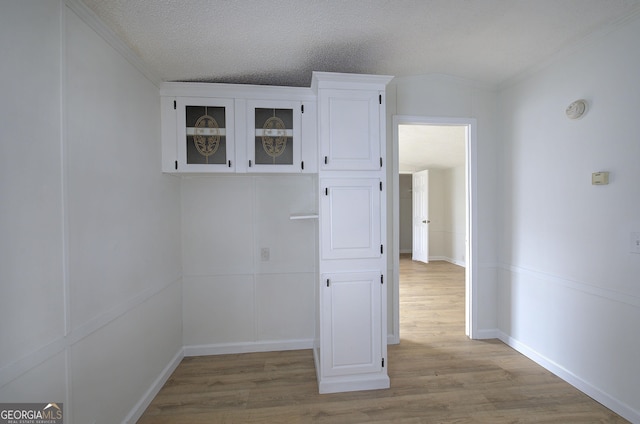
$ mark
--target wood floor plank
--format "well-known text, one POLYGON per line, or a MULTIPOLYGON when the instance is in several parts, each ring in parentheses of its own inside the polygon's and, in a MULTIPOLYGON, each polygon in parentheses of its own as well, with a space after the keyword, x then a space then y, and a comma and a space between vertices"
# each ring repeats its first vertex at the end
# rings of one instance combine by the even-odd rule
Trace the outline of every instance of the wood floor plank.
POLYGON ((400 262, 400 320, 401 342, 388 348, 391 389, 319 395, 317 386, 312 352, 307 350, 193 357, 184 359, 139 420, 138 424, 285 423, 351 424, 355 423, 442 424, 487 423, 495 424, 510 423, 624 423, 628 422, 498 340, 471 341, 464 334, 464 268, 446 262, 418 263, 403 255, 400 262))

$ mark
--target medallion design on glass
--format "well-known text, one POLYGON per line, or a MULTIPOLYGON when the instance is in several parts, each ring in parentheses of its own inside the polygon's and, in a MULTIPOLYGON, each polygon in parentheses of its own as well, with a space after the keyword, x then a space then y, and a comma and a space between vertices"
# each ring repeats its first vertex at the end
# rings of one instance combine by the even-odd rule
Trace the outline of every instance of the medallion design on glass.
POLYGON ((186 106, 186 124, 187 164, 222 164, 226 163, 226 141, 225 120, 225 107, 194 106, 186 106))
POLYGON ((255 108, 255 164, 293 164, 293 153, 290 141, 293 137, 293 109, 281 109, 255 108))
POLYGON ((196 148, 201 155, 207 157, 213 154, 218 149, 220 140, 219 127, 215 119, 208 115, 203 115, 196 122, 194 130, 194 140, 196 148))

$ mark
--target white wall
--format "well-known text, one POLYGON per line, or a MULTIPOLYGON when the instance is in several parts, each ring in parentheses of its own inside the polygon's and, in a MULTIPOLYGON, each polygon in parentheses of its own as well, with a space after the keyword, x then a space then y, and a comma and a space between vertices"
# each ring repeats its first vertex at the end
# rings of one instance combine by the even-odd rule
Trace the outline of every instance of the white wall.
POLYGON ((158 89, 62 2, 14 1, 1 4, 0 25, 3 58, 1 67, 3 102, 1 113, 2 209, 0 220, 3 235, 0 272, 1 285, 0 401, 64 402, 66 423, 111 423, 134 417, 142 403, 182 356, 179 179, 160 174, 159 99, 158 89))
POLYGON ((446 226, 448 207, 446 203, 449 187, 447 187, 446 171, 443 169, 429 169, 428 196, 429 237, 429 260, 447 260, 447 231, 446 226))
MULTIPOLYGON (((469 81, 442 75, 425 75, 395 78, 388 86, 387 105, 388 122, 387 147, 387 158, 393 158, 393 143, 391 117, 395 115, 453 118, 475 118, 477 123, 477 166, 475 179, 477 183, 478 245, 478 256, 475 260, 478 267, 476 286, 479 302, 476 320, 476 337, 495 337, 497 325, 496 300, 497 265, 497 191, 496 186, 498 178, 497 161, 498 150, 497 129, 497 94, 492 87, 481 86, 469 81)), ((389 322, 388 327, 390 331, 397 327, 394 322, 393 305, 398 303, 394 296, 396 281, 388 285, 389 322)), ((393 233, 393 188, 388 191, 388 245, 392 247, 393 233)), ((394 275, 392 260, 397 253, 390 251, 388 275, 394 275)), ((392 181, 392 167, 388 166, 388 181, 392 181)))
POLYGON ((184 335, 185 355, 196 355, 235 352, 311 348, 314 336, 316 300, 317 262, 316 242, 317 220, 291 220, 290 215, 317 211, 316 180, 315 175, 261 176, 238 175, 232 176, 183 177, 182 185, 182 235, 184 274, 184 335), (261 248, 269 249, 269 260, 262 260, 261 248))
POLYGON ((412 239, 412 174, 400 174, 399 177, 399 253, 411 253, 413 248, 412 239))
MULTIPOLYGON (((134 418, 182 355, 183 342, 192 352, 295 347, 312 343, 315 259, 314 221, 290 221, 287 214, 316 209, 313 177, 207 177, 184 180, 160 174, 159 111, 158 89, 60 1, 20 1, 2 2, 0 17, 1 84, 4 101, 0 107, 1 144, 0 265, 0 402, 64 401, 68 423, 109 423, 134 418), (260 261, 260 247, 270 247, 271 261, 260 261), (206 224, 223 221, 219 232, 206 224)), ((501 90, 501 115, 496 112, 497 96, 491 89, 441 75, 397 78, 390 84, 388 112, 392 114, 476 118, 478 125, 478 248, 480 309, 477 322, 481 334, 499 333, 503 339, 633 421, 640 422, 639 342, 635 335, 640 316, 640 255, 629 253, 630 232, 640 232, 638 181, 640 86, 636 83, 640 70, 640 22, 636 19, 617 31, 593 40, 589 47, 501 90), (581 96, 590 102, 590 111, 581 121, 571 122, 563 114, 566 105, 581 96), (591 187, 590 174, 603 169, 612 172, 609 186, 591 187), (502 146, 497 143, 497 122, 501 122, 502 146)), ((388 285, 391 305, 394 283, 388 285)))
POLYGON ((61 6, 58 2, 25 2, 14 1, 2 3, 0 17, 0 66, 2 101, 0 105, 0 231, 0 282, 2 294, 0 298, 0 402, 27 401, 36 396, 62 402, 66 399, 64 350, 65 320, 64 254, 62 249, 64 237, 63 220, 61 137, 61 24, 60 20, 61 6))
MULTIPOLYGON (((465 267, 466 212, 465 181, 465 166, 446 169, 431 169, 429 173, 429 260, 445 260, 465 267)), ((412 174, 400 174, 399 179, 399 227, 400 235, 399 239, 400 253, 410 253, 412 249, 412 174)))
POLYGON ((637 326, 640 321, 640 254, 630 253, 630 232, 640 232, 640 165, 639 119, 640 101, 640 50, 636 47, 640 34, 640 21, 637 16, 618 30, 592 38, 583 48, 528 77, 505 87, 501 94, 503 140, 500 187, 500 245, 499 324, 503 339, 546 366, 596 399, 635 422, 640 422, 640 341, 637 336, 637 326), (568 103, 583 97, 589 102, 589 111, 580 121, 566 119, 564 111, 568 103), (591 172, 610 171, 610 185, 591 186, 591 172))
POLYGON ((445 170, 445 186, 443 203, 446 209, 444 216, 445 239, 445 257, 451 262, 465 267, 466 261, 466 188, 466 171, 464 166, 459 166, 445 170))

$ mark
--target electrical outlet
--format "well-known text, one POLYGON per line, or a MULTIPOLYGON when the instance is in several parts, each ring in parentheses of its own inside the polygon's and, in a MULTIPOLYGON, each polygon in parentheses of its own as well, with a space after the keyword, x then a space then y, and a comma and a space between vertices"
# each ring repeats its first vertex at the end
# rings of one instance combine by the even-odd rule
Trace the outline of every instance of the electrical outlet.
POLYGON ((270 249, 268 248, 261 248, 261 261, 269 261, 270 259, 270 249))
POLYGON ((636 253, 640 254, 640 232, 633 232, 631 233, 630 242, 630 252, 632 253, 636 253))

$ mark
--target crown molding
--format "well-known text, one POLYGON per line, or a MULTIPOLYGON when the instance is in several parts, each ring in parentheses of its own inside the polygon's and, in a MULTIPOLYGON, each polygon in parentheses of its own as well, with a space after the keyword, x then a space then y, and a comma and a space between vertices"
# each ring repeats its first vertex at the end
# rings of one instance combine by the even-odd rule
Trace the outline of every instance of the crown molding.
POLYGON ((163 81, 155 72, 151 70, 145 62, 109 27, 87 6, 80 0, 64 0, 65 5, 109 44, 113 48, 119 53, 133 66, 147 78, 151 82, 158 88, 163 81))

